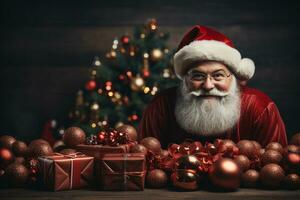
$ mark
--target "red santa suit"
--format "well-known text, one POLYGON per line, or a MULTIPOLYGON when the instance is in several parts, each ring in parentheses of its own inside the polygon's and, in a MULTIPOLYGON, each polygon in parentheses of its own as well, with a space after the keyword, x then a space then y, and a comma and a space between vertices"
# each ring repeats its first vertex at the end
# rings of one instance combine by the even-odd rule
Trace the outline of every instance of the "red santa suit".
POLYGON ((217 138, 230 139, 236 142, 245 139, 255 140, 264 146, 271 142, 278 142, 285 146, 287 143, 286 133, 284 124, 277 108, 274 102, 266 95, 260 91, 249 87, 241 86, 241 111, 239 120, 233 128, 217 136, 211 137, 202 137, 198 135, 191 134, 182 129, 177 122, 174 114, 175 110, 177 87, 168 89, 162 92, 155 97, 145 110, 138 130, 140 139, 142 138, 151 136, 159 139, 163 147, 166 148, 171 143, 180 143, 188 138, 203 142, 210 142, 217 138))

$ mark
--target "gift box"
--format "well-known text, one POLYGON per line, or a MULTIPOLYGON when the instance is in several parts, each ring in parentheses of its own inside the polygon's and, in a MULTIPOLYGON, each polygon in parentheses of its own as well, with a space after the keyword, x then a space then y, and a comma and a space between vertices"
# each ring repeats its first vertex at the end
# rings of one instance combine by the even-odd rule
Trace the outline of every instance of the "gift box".
POLYGON ((118 190, 135 191, 144 190, 145 179, 146 169, 146 164, 145 155, 140 153, 132 153, 130 154, 126 153, 124 154, 105 154, 99 159, 95 159, 96 181, 97 183, 102 190, 118 190))
POLYGON ((120 153, 129 153, 130 151, 130 147, 136 144, 136 142, 131 142, 127 144, 122 144, 117 146, 101 145, 88 145, 84 144, 78 145, 76 146, 76 150, 85 154, 93 157, 98 158, 103 157, 101 156, 105 154, 120 153))
POLYGON ((39 164, 39 176, 41 180, 44 184, 45 188, 50 189, 55 191, 64 190, 78 189, 82 188, 86 186, 93 180, 94 174, 94 157, 87 156, 81 153, 74 153, 76 154, 64 155, 60 154, 56 154, 52 156, 44 156, 38 158, 39 164))

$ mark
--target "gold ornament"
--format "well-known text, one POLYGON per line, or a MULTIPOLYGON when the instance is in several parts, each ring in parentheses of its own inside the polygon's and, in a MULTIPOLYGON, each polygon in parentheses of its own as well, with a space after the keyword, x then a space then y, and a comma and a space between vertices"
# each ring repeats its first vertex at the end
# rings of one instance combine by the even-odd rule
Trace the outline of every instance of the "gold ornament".
POLYGON ((156 19, 149 19, 147 23, 147 26, 146 26, 149 31, 152 32, 156 31, 158 29, 158 25, 156 19))
POLYGON ((111 51, 106 54, 106 57, 112 59, 116 58, 117 54, 115 50, 112 49, 111 51))
POLYGON ((91 123, 95 123, 99 121, 99 104, 96 102, 95 102, 91 104, 90 109, 90 121, 91 123))
POLYGON ((140 36, 141 39, 144 39, 146 37, 145 33, 141 33, 140 36))
POLYGON ((83 93, 82 90, 79 90, 77 93, 76 100, 76 104, 75 102, 76 107, 82 106, 84 103, 83 93))
POLYGON ((171 74, 169 69, 167 68, 168 69, 164 69, 163 73, 163 77, 166 78, 170 78, 171 74))
POLYGON ((95 102, 95 103, 92 104, 90 108, 90 109, 95 111, 99 110, 99 104, 95 102))
POLYGON ((143 77, 148 77, 150 76, 149 65, 149 55, 148 53, 144 53, 143 58, 144 56, 143 61, 143 67, 142 71, 143 77))
POLYGON ((159 61, 163 56, 163 51, 162 53, 161 49, 156 48, 158 49, 153 49, 151 52, 151 60, 154 61, 159 61))
POLYGON ((97 55, 94 59, 93 64, 94 66, 98 67, 102 64, 101 63, 98 56, 97 55))
POLYGON ((115 38, 113 42, 112 49, 117 49, 118 47, 119 42, 117 38, 115 38))
POLYGON ((151 94, 152 95, 154 96, 157 92, 158 91, 158 87, 156 86, 155 85, 152 89, 151 94))
POLYGON ((145 87, 144 90, 145 95, 146 94, 150 92, 150 88, 149 87, 145 87))
POLYGON ((137 75, 137 76, 131 79, 131 89, 134 91, 138 91, 142 90, 142 89, 144 86, 145 82, 143 78, 138 74, 137 75))
POLYGON ((124 123, 120 121, 115 124, 115 128, 117 128, 123 125, 124 125, 124 123))

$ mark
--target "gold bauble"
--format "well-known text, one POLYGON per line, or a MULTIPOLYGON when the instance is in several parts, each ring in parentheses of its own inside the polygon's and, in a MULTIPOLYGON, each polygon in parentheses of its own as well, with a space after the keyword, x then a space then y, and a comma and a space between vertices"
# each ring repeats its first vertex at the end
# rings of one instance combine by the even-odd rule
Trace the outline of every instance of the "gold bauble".
POLYGON ((152 32, 156 31, 158 29, 158 25, 156 19, 149 19, 146 26, 149 31, 152 32))
POLYGON ((151 52, 151 60, 154 61, 159 61, 163 56, 163 51, 162 53, 161 49, 153 49, 151 52))
POLYGON ((145 82, 143 78, 138 74, 137 76, 131 79, 131 89, 134 91, 138 91, 142 90, 145 84, 145 82))

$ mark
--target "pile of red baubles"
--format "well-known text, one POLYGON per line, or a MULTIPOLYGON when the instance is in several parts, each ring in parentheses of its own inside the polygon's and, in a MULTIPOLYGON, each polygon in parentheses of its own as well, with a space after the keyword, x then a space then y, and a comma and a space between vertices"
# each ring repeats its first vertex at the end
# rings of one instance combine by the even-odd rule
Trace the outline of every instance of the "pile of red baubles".
POLYGON ((171 186, 178 190, 195 190, 203 188, 217 190, 235 190, 240 187, 270 189, 300 189, 300 133, 294 135, 290 141, 288 146, 284 147, 280 144, 276 142, 269 143, 267 146, 263 147, 256 141, 246 140, 242 140, 236 143, 230 140, 224 140, 218 139, 211 143, 202 144, 196 141, 186 141, 181 144, 170 144, 168 150, 161 150, 159 141, 154 138, 146 138, 139 144, 134 147, 135 152, 141 152, 145 151, 145 145, 148 150, 148 174, 146 178, 146 183, 148 187, 159 188, 171 186))
MULTIPOLYGON (((181 144, 170 144, 167 150, 162 149, 160 143, 156 138, 148 137, 140 140, 138 144, 131 146, 130 153, 145 153, 147 160, 147 165, 148 169, 146 177, 146 187, 155 188, 173 187, 177 190, 189 190, 208 189, 235 190, 241 187, 245 187, 269 189, 300 189, 300 133, 293 135, 288 146, 284 147, 280 143, 273 142, 264 147, 255 141, 247 140, 242 140, 236 143, 230 140, 224 140, 218 139, 211 143, 201 143, 197 141, 191 141, 187 140, 181 144)), ((87 141, 94 143, 93 138, 87 138, 83 130, 77 127, 71 127, 65 130, 63 139, 51 144, 42 139, 33 140, 27 145, 25 142, 17 140, 12 136, 6 135, 0 137, 0 184, 11 187, 17 186, 22 187, 29 182, 35 182, 37 167, 37 157, 50 155, 54 152, 59 152, 65 154, 74 153, 76 145, 84 143, 87 141)), ((104 133, 99 133, 97 141, 102 143, 106 138, 115 145, 115 138, 121 139, 126 138, 126 141, 137 141, 137 132, 131 125, 124 125, 114 131, 107 132, 105 135, 119 137, 104 137, 104 140, 99 140, 104 133)))

